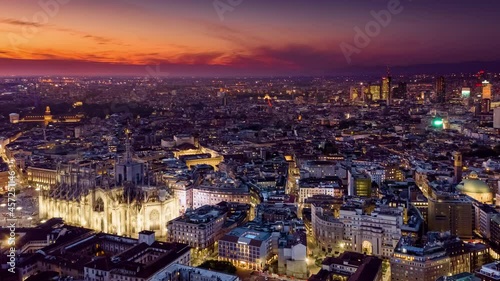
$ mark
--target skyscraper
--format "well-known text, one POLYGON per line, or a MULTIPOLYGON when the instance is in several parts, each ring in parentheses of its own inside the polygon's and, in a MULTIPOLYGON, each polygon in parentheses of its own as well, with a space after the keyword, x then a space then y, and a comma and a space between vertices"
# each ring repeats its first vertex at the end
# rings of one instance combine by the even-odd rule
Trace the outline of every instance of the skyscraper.
POLYGON ((386 100, 388 106, 391 102, 390 84, 391 82, 391 77, 384 77, 382 78, 381 89, 381 98, 382 100, 386 100))
POLYGON ((407 83, 405 82, 400 82, 396 88, 394 90, 392 94, 392 98, 406 99, 407 89, 407 83))
POLYGON ((369 91, 371 95, 371 100, 373 101, 377 101, 381 99, 381 86, 379 85, 370 85, 369 91))
POLYGON ((352 86, 350 89, 350 100, 353 101, 357 100, 360 97, 359 88, 355 86, 352 86))
POLYGON ((491 86, 493 86, 488 82, 490 81, 484 80, 482 83, 482 99, 490 99, 491 101, 491 96, 492 90, 491 86))
POLYGON ((436 84, 437 103, 442 103, 446 102, 446 87, 445 78, 442 76, 441 76, 437 79, 436 84))

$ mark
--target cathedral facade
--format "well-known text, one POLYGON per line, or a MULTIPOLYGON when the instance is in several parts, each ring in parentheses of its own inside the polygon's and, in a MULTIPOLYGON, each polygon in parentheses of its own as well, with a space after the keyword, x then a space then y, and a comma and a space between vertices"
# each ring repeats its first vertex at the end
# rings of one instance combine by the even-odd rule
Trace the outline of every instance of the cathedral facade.
POLYGON ((63 218, 66 223, 108 233, 131 237, 136 237, 141 230, 149 230, 154 231, 157 237, 167 237, 166 228, 167 222, 179 216, 179 204, 165 187, 152 186, 143 182, 147 181, 143 176, 143 167, 138 167, 138 162, 131 161, 128 157, 124 162, 116 165, 114 178, 98 175, 96 171, 89 166, 85 167, 71 165, 64 168, 58 168, 57 183, 49 188, 41 190, 39 196, 39 218, 43 220, 55 217, 63 218))
POLYGON ((166 237, 166 226, 167 222, 177 217, 179 213, 178 207, 176 201, 171 197, 165 195, 167 191, 160 192, 148 190, 145 191, 146 196, 129 201, 126 194, 127 192, 125 187, 120 187, 111 189, 95 188, 87 192, 76 197, 67 196, 65 191, 61 192, 57 188, 55 191, 45 190, 40 192, 39 201, 40 210, 39 213, 41 219, 47 219, 55 217, 63 218, 68 224, 90 228, 98 231, 131 237, 136 237, 138 232, 144 230, 149 230, 154 231, 160 237, 166 237))

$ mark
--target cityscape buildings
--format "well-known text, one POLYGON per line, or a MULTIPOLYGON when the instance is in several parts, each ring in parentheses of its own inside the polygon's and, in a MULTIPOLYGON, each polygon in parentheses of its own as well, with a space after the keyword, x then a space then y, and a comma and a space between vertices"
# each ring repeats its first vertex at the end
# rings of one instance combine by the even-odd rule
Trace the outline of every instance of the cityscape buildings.
POLYGON ((477 1, 312 1, 132 1, 3 1, 0 25, 0 89, 0 281, 307 281, 457 281, 500 280, 500 54, 498 34, 500 2, 492 1, 478 5, 477 1))

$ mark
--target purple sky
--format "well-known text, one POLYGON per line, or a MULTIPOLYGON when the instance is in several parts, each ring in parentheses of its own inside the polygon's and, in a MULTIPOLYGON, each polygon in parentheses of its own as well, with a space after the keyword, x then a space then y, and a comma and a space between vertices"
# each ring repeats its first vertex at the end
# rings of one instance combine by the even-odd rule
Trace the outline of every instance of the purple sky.
POLYGON ((3 12, 0 18, 0 75, 43 75, 62 74, 97 75, 101 74, 134 75, 202 75, 206 76, 229 75, 317 75, 347 72, 358 72, 383 66, 400 67, 471 62, 483 62, 490 65, 500 61, 500 37, 498 33, 500 1, 488 0, 483 1, 421 0, 319 0, 311 1, 287 0, 103 0, 99 1, 79 0, 45 0, 57 4, 48 8, 40 6, 39 1, 20 0, 16 1, 0 0, 3 12), (364 31, 369 24, 373 32, 367 42, 355 43, 356 27, 364 31), (376 22, 372 14, 381 12, 391 17, 383 26, 376 22), (154 66, 147 71, 146 65, 154 66))

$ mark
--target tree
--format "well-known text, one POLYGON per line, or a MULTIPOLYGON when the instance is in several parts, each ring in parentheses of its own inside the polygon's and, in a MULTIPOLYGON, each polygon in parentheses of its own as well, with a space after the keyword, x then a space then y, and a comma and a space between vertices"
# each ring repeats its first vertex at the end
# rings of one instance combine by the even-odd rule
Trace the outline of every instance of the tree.
POLYGON ((229 274, 235 274, 237 269, 236 268, 231 262, 225 261, 211 260, 207 260, 200 265, 199 268, 209 269, 212 270, 229 274))

